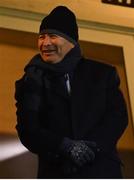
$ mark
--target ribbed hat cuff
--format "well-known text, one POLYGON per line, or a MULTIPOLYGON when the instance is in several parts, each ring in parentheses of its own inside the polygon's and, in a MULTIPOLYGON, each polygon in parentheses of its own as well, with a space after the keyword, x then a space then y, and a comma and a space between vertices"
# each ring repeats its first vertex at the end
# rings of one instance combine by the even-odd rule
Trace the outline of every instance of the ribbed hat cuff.
POLYGON ((39 32, 40 35, 45 33, 49 33, 47 34, 51 33, 56 34, 66 39, 71 42, 75 45, 77 44, 77 41, 76 41, 69 36, 55 29, 44 29, 39 32))

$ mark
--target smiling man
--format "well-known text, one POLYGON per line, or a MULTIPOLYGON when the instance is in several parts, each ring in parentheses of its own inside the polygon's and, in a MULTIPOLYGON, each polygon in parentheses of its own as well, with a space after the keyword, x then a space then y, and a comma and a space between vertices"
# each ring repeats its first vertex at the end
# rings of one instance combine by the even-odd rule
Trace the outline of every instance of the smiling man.
POLYGON ((44 17, 40 25, 38 42, 39 54, 36 54, 25 67, 25 72, 22 78, 16 82, 16 90, 15 94, 17 111, 17 123, 16 127, 20 140, 27 149, 37 155, 39 159, 38 178, 82 178, 121 178, 121 162, 118 156, 116 146, 119 139, 123 133, 128 123, 127 116, 126 105, 122 94, 119 88, 120 81, 117 73, 115 67, 97 62, 90 59, 86 59, 82 57, 78 39, 78 27, 76 22, 76 18, 73 12, 66 7, 62 6, 58 6, 52 10, 48 16, 44 17))
POLYGON ((41 53, 40 53, 42 58, 45 62, 52 63, 57 63, 61 61, 64 57, 74 46, 74 44, 62 37, 56 34, 48 33, 41 33, 41 35, 39 35, 38 44, 38 48, 39 48, 41 53))

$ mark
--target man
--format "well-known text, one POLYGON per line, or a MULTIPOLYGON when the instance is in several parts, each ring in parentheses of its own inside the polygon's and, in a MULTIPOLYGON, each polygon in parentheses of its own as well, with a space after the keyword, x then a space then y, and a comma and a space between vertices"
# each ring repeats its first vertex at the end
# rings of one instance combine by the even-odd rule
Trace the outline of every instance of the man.
POLYGON ((17 123, 16 127, 20 139, 24 146, 28 148, 32 152, 38 155, 39 161, 38 178, 121 178, 121 162, 117 154, 116 145, 127 125, 127 114, 126 107, 123 96, 119 88, 119 78, 114 67, 86 59, 82 57, 78 41, 78 28, 75 15, 66 7, 62 6, 58 6, 47 16, 42 20, 39 31, 38 47, 40 51, 40 54, 35 55, 25 68, 25 74, 20 80, 16 81, 16 90, 15 97, 17 101, 17 123))

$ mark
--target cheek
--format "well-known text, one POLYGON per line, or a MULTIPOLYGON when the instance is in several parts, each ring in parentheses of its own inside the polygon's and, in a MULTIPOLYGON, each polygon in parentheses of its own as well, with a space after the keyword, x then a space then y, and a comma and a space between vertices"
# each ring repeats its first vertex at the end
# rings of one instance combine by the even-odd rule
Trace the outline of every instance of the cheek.
POLYGON ((65 57, 64 56, 64 51, 63 47, 58 47, 57 52, 57 56, 59 56, 61 58, 65 57))
POLYGON ((59 50, 61 55, 64 56, 70 51, 70 47, 69 49, 67 46, 63 46, 59 48, 61 49, 59 50))

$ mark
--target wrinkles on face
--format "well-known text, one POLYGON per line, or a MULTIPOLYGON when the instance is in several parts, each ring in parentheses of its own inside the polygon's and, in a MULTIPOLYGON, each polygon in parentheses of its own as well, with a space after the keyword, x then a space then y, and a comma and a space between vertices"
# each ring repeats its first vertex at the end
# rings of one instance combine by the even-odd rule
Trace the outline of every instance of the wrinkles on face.
POLYGON ((42 57, 44 57, 47 61, 47 58, 51 58, 50 61, 52 58, 52 56, 54 56, 58 55, 58 50, 57 46, 53 45, 42 45, 40 49, 40 50, 42 57))
POLYGON ((48 52, 51 51, 49 52, 53 51, 57 51, 58 49, 56 45, 42 45, 40 48, 41 51, 44 52, 48 52))
POLYGON ((61 61, 62 61, 65 56, 74 46, 72 43, 64 38, 54 34, 44 34, 40 36, 39 35, 38 43, 38 47, 40 51, 41 56, 44 61, 50 63, 57 63, 61 61))

